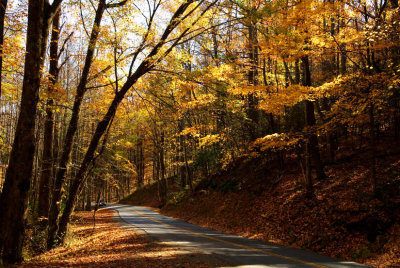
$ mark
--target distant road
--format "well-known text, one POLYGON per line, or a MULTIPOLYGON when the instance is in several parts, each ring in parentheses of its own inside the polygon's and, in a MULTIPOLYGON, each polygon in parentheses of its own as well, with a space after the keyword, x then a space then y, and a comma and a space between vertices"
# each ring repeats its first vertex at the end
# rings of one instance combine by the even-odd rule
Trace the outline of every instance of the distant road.
POLYGON ((116 210, 123 221, 143 230, 152 238, 159 241, 174 243, 180 246, 194 248, 203 252, 216 254, 230 263, 235 267, 324 267, 369 267, 357 263, 340 260, 301 250, 286 247, 271 243, 258 241, 237 236, 218 232, 174 219, 160 214, 150 209, 138 206, 134 206, 115 204, 111 204, 106 207, 116 210))

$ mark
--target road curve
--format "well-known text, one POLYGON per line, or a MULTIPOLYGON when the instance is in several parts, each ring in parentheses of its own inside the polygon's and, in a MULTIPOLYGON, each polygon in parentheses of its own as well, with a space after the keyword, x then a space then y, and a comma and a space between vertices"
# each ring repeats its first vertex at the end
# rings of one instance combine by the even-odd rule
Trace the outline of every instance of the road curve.
POLYGON ((230 263, 234 264, 233 267, 317 267, 327 267, 337 268, 348 267, 369 267, 357 263, 340 260, 320 255, 310 252, 286 247, 271 243, 254 240, 219 232, 184 222, 163 215, 145 207, 117 204, 113 204, 106 207, 110 209, 116 210, 123 221, 145 231, 150 237, 156 240, 173 243, 179 246, 194 248, 203 252, 216 254, 230 263))

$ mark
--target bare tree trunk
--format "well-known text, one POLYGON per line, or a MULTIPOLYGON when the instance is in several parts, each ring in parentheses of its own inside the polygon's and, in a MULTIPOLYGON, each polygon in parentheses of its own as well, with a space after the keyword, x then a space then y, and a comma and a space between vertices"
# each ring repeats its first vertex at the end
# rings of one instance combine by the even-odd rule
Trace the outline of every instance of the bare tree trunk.
POLYGON ((377 186, 376 165, 376 137, 375 126, 374 111, 374 107, 373 103, 371 103, 369 109, 370 137, 369 151, 370 155, 369 154, 370 162, 370 170, 371 182, 373 187, 373 191, 376 196, 378 192, 377 190, 377 186))
MULTIPOLYGON (((314 196, 312 173, 311 160, 312 148, 315 142, 314 135, 316 138, 316 133, 311 133, 310 127, 314 127, 315 123, 314 107, 312 102, 306 99, 305 104, 305 112, 306 134, 307 139, 305 146, 305 191, 306 197, 311 198, 314 196)), ((303 67, 303 84, 306 86, 311 86, 311 76, 308 56, 304 56, 302 59, 303 67)))
MULTIPOLYGON (((248 72, 248 81, 249 85, 256 86, 258 83, 257 75, 258 77, 258 50, 257 29, 255 23, 251 20, 248 27, 249 39, 249 49, 250 69, 248 72)), ((259 116, 259 111, 257 110, 258 100, 257 96, 251 92, 247 97, 248 101, 247 114, 251 121, 249 124, 249 132, 251 140, 255 140, 259 136, 258 132, 259 116)))
MULTIPOLYGON (((314 111, 314 103, 306 99, 305 104, 305 120, 307 128, 307 132, 311 132, 312 133, 307 133, 310 153, 316 169, 317 177, 319 179, 325 178, 326 176, 323 170, 323 165, 320 156, 318 140, 316 130, 312 128, 316 125, 316 121, 314 111)), ((302 59, 304 71, 304 75, 303 86, 312 86, 311 79, 311 75, 308 56, 304 56, 302 59)))
POLYGON ((91 211, 91 181, 90 178, 87 182, 86 188, 87 187, 86 204, 85 210, 87 211, 91 211))
POLYGON ((295 62, 295 84, 300 84, 300 71, 299 62, 298 58, 295 62))
POLYGON ((156 183, 157 181, 157 188, 158 200, 161 205, 161 200, 162 198, 160 193, 161 193, 160 173, 160 169, 159 152, 159 148, 158 143, 157 145, 155 141, 154 143, 153 162, 153 179, 156 183))
POLYGON ((161 176, 160 183, 160 190, 161 204, 159 205, 163 206, 166 204, 167 200, 167 182, 165 176, 166 171, 165 170, 164 143, 164 133, 162 130, 160 137, 159 159, 160 163, 160 172, 161 176))
POLYGON ((138 187, 142 187, 144 182, 144 164, 143 145, 143 140, 140 136, 137 147, 137 156, 136 163, 138 174, 138 178, 137 185, 138 187))
MULTIPOLYGON (((185 166, 183 165, 184 159, 183 149, 185 145, 184 146, 185 140, 185 136, 183 135, 179 135, 178 153, 179 171, 180 180, 182 189, 184 189, 187 184, 187 180, 185 170, 185 166)), ((180 119, 179 121, 178 119, 178 133, 180 133, 183 131, 184 127, 184 119, 180 119)))
POLYGON ((189 188, 192 193, 193 191, 193 180, 192 171, 188 163, 188 157, 186 141, 184 141, 184 159, 185 163, 186 177, 186 185, 189 185, 189 188))
POLYGON ((96 218, 96 213, 99 207, 100 196, 101 194, 101 189, 99 189, 98 192, 96 199, 95 208, 94 206, 93 215, 93 232, 95 229, 96 221, 95 218, 96 220, 95 216, 96 218))
MULTIPOLYGON (((53 150, 54 124, 53 103, 52 94, 53 94, 58 75, 58 50, 59 32, 60 10, 55 16, 53 21, 50 50, 50 84, 47 90, 49 100, 47 102, 43 142, 43 149, 41 173, 39 189, 38 208, 38 217, 42 217, 47 219, 49 211, 49 192, 50 180, 52 175, 53 165, 53 150)), ((42 219, 43 227, 47 222, 48 220, 42 219)))
POLYGON ((305 188, 305 196, 308 198, 312 198, 315 196, 313 184, 312 174, 311 161, 310 144, 309 140, 307 140, 305 146, 305 180, 304 184, 305 188))
POLYGON ((35 204, 38 198, 38 177, 39 167, 41 162, 40 159, 41 153, 40 153, 43 146, 41 146, 41 133, 42 133, 41 129, 42 129, 41 125, 43 120, 40 119, 42 119, 40 114, 39 114, 36 119, 35 128, 35 141, 36 139, 33 166, 33 172, 30 186, 30 190, 28 196, 28 204, 35 204))

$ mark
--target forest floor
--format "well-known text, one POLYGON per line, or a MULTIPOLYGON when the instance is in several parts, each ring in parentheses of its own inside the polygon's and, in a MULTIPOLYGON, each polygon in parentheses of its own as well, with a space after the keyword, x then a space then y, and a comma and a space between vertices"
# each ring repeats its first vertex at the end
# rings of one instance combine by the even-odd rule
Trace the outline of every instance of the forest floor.
POLYGON ((146 235, 135 229, 128 228, 116 218, 113 210, 101 209, 96 214, 96 226, 93 231, 93 212, 76 212, 73 218, 70 230, 71 230, 65 245, 26 260, 21 264, 14 267, 216 267, 221 265, 222 263, 219 259, 210 257, 210 253, 206 255, 202 253, 172 246, 162 243, 151 241, 146 235))
MULTIPOLYGON (((273 170, 266 160, 240 160, 226 170, 205 178, 197 183, 194 193, 190 194, 172 189, 178 189, 178 182, 169 184, 171 194, 169 203, 161 209, 161 213, 195 224, 225 232, 262 240, 273 242, 287 246, 311 250, 320 254, 347 260, 355 261, 376 267, 400 267, 400 165, 399 154, 388 151, 381 151, 377 158, 378 164, 379 194, 374 196, 369 177, 368 161, 363 157, 367 154, 343 154, 337 162, 326 167, 327 178, 315 182, 315 198, 311 200, 304 198, 302 186, 300 182, 302 174, 301 170, 292 163, 289 171, 279 174, 279 169, 273 170)), ((129 204, 150 206, 158 210, 157 193, 157 185, 150 185, 137 191, 121 202, 129 204)))

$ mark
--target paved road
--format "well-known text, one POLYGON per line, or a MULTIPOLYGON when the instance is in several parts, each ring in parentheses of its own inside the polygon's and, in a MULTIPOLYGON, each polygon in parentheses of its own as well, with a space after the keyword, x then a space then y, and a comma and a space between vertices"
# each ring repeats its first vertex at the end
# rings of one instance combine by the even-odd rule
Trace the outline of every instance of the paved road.
POLYGON ((195 248, 206 253, 213 253, 233 264, 234 267, 332 267, 336 268, 343 267, 368 267, 356 263, 339 260, 309 252, 296 249, 289 248, 274 244, 222 233, 177 220, 160 214, 150 209, 138 206, 133 206, 116 204, 107 206, 108 208, 116 210, 123 221, 143 230, 152 238, 160 241, 169 242, 182 246, 195 248))

